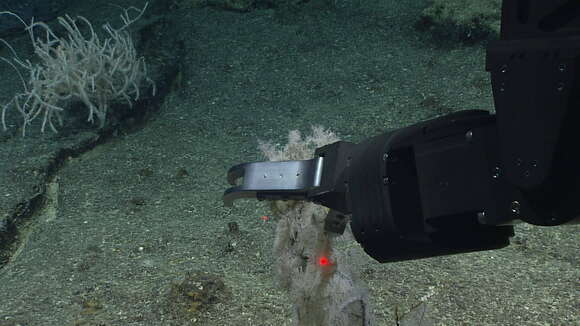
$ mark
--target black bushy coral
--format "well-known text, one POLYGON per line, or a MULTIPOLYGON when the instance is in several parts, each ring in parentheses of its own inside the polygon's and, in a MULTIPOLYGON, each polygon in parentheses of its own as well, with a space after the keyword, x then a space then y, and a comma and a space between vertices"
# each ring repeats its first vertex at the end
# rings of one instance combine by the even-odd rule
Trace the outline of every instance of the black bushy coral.
MULTIPOLYGON (((297 201, 276 201, 271 204, 279 219, 277 226, 274 246, 275 268, 278 284, 288 292, 293 300, 296 324, 300 326, 371 326, 371 316, 367 293, 363 285, 355 275, 354 265, 349 251, 338 250, 336 245, 340 241, 354 241, 348 230, 343 237, 324 231, 324 221, 329 209, 309 202, 297 201)), ((298 131, 291 131, 286 145, 281 148, 268 143, 261 143, 260 148, 267 158, 273 161, 311 159, 316 148, 337 141, 337 135, 320 127, 313 127, 312 135, 303 138, 298 131)))

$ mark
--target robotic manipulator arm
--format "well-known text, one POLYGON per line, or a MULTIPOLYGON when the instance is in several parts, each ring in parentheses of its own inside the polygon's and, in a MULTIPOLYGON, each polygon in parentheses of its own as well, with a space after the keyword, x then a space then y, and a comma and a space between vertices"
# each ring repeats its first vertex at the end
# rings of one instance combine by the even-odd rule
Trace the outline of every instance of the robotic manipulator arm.
POLYGON ((236 198, 252 197, 262 200, 298 199, 315 202, 331 209, 326 219, 325 230, 341 234, 349 220, 355 238, 370 256, 380 262, 389 262, 507 247, 513 232, 513 222, 521 221, 537 225, 550 226, 580 222, 580 56, 580 4, 576 1, 557 0, 553 1, 503 1, 500 40, 490 43, 487 49, 486 70, 490 72, 496 115, 482 110, 461 111, 369 138, 358 144, 340 141, 317 149, 313 160, 245 163, 230 168, 227 180, 233 185, 242 177, 242 184, 229 188, 224 195, 224 202, 229 207, 236 198))

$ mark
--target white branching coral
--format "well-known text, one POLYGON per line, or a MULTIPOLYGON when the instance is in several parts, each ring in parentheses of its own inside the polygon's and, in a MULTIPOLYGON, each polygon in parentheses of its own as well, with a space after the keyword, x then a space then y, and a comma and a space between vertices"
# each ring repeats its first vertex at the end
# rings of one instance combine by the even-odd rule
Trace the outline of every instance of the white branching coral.
POLYGON ((121 16, 123 24, 117 30, 108 23, 103 26, 107 36, 103 39, 98 36, 89 20, 81 16, 73 18, 68 15, 58 18, 58 22, 66 32, 64 36, 58 37, 46 23, 31 21, 29 25, 12 12, 0 12, 2 14, 15 16, 24 24, 29 35, 36 55, 39 59, 38 63, 20 59, 10 44, 4 40, 0 41, 9 48, 13 55, 10 59, 0 58, 16 70, 23 86, 23 91, 17 94, 3 106, 1 119, 3 127, 7 130, 6 119, 6 111, 13 106, 23 115, 22 133, 25 134, 27 126, 38 117, 42 117, 41 131, 44 132, 47 125, 56 133, 55 119, 62 126, 62 115, 71 103, 80 102, 89 109, 87 121, 93 122, 97 119, 101 127, 105 124, 107 111, 111 103, 123 101, 130 105, 140 98, 140 88, 145 81, 151 83, 155 92, 155 85, 148 77, 146 64, 143 58, 138 56, 132 39, 126 28, 142 17, 147 5, 140 9, 133 7, 125 9, 121 16), (83 25, 87 30, 86 34, 80 31, 83 25), (129 14, 133 11, 138 13, 133 17, 129 14), (24 79, 25 74, 29 74, 29 80, 24 79))

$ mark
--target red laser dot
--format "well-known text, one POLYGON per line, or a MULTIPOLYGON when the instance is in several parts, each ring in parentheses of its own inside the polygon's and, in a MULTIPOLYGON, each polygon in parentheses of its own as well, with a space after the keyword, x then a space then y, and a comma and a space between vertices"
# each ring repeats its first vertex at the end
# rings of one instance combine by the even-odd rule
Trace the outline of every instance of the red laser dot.
POLYGON ((326 257, 324 256, 319 258, 319 265, 322 266, 328 266, 330 263, 329 259, 326 257))

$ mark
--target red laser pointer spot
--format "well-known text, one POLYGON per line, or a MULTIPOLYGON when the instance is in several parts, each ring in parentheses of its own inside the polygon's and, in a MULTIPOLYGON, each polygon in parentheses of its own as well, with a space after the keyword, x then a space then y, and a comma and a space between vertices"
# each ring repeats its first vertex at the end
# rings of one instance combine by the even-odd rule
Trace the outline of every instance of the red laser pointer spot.
POLYGON ((320 257, 318 261, 319 265, 325 267, 323 266, 327 266, 330 265, 330 261, 329 260, 326 256, 321 256, 323 257, 320 257))

